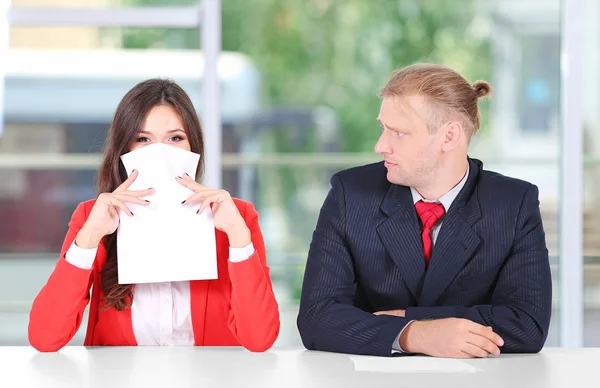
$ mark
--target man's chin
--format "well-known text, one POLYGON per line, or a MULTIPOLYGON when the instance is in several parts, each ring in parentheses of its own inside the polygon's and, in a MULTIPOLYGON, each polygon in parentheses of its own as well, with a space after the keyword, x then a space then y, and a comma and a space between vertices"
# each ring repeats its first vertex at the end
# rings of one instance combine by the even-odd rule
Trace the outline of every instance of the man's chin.
POLYGON ((388 169, 388 171, 386 177, 389 182, 393 184, 405 186, 407 186, 407 181, 403 177, 399 177, 399 176, 388 169))

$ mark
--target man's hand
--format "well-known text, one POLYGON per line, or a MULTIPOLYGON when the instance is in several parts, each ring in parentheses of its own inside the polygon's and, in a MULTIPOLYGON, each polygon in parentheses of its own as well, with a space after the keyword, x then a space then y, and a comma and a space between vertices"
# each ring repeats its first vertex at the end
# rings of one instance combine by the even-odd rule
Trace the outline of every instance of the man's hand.
POLYGON ((505 342, 492 329, 466 319, 454 318, 425 321, 415 321, 408 325, 400 337, 400 347, 407 352, 424 354, 436 357, 453 358, 484 358, 491 354, 496 356, 500 354, 500 348, 505 342))
POLYGON ((389 315, 401 317, 405 317, 405 310, 390 310, 386 311, 379 311, 372 314, 376 315, 389 315))

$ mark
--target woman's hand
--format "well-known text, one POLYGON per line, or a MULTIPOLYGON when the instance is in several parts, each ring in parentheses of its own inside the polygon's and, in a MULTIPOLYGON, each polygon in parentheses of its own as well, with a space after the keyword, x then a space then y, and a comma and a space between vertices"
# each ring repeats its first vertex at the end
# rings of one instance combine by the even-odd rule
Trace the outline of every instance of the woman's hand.
POLYGON ((177 177, 177 181, 181 184, 194 192, 192 196, 182 202, 183 207, 193 203, 200 203, 199 213, 203 212, 210 204, 214 204, 212 208, 215 229, 225 232, 228 236, 231 248, 242 248, 251 243, 251 236, 250 231, 246 225, 245 221, 239 212, 230 194, 224 190, 218 190, 205 187, 196 182, 186 174, 182 177, 177 177))
POLYGON ((111 193, 103 193, 99 195, 84 225, 76 237, 76 245, 82 248, 92 248, 97 247, 103 237, 113 233, 119 225, 119 209, 128 215, 133 216, 131 210, 127 207, 126 203, 130 203, 145 206, 149 205, 149 201, 140 198, 154 193, 154 189, 140 190, 135 191, 127 189, 134 182, 138 174, 137 170, 134 170, 128 179, 123 182, 116 190, 111 193))

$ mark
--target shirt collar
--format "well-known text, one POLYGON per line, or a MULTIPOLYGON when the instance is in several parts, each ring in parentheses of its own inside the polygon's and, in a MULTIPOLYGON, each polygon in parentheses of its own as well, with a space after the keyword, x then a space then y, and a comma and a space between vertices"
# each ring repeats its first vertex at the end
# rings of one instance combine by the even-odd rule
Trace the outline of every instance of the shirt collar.
POLYGON ((467 170, 462 180, 452 189, 437 200, 426 200, 419 194, 417 190, 412 187, 410 187, 414 205, 415 204, 422 199, 425 202, 430 202, 441 203, 444 207, 447 213, 451 205, 458 195, 461 190, 464 186, 468 177, 469 173, 470 166, 467 164, 467 170))

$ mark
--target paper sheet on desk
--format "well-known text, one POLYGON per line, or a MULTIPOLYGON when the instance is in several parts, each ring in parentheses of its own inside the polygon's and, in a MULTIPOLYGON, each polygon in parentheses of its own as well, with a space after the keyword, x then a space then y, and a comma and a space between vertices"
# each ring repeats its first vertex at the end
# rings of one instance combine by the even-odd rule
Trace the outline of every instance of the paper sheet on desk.
POLYGON ((394 373, 419 373, 423 372, 434 373, 469 373, 481 371, 481 370, 466 363, 454 359, 412 356, 387 358, 367 356, 354 356, 349 356, 353 363, 356 371, 394 373))
POLYGON ((131 217, 120 211, 120 223, 117 233, 117 247, 119 284, 217 279, 217 262, 214 224, 210 207, 200 214, 195 214, 200 205, 181 206, 181 202, 194 193, 176 181, 176 176, 181 176, 185 173, 194 178, 200 155, 171 146, 162 144, 152 144, 124 155, 121 159, 129 176, 134 169, 138 169, 138 176, 131 186, 129 190, 143 190, 151 187, 155 189, 155 193, 147 198, 150 202, 149 206, 127 204, 135 216, 131 217))

